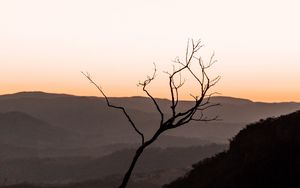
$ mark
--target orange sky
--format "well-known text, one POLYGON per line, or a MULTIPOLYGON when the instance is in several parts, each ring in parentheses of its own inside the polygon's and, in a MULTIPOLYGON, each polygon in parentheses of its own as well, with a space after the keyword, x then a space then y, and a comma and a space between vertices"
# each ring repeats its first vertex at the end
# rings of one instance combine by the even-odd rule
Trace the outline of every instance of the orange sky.
MULTIPOLYGON (((255 101, 300 101, 300 34, 300 26, 298 22, 300 15, 298 8, 300 4, 297 0, 273 1, 269 0, 263 1, 255 0, 251 1, 231 0, 226 1, 172 0, 114 0, 108 1, 90 0, 8 0, 0 2, 0 94, 38 90, 49 92, 69 93, 80 95, 98 95, 96 91, 81 74, 80 71, 87 71, 100 83, 110 96, 122 96, 143 95, 140 88, 135 87, 137 82, 144 79, 147 74, 151 74, 154 61, 159 69, 158 78, 151 88, 155 96, 159 97, 168 98, 167 81, 163 71, 171 69, 171 61, 177 56, 184 57, 186 43, 188 38, 201 38, 205 47, 202 55, 206 60, 214 50, 218 62, 213 68, 212 75, 221 75, 222 79, 215 90, 224 95, 251 99, 255 101)), ((183 99, 189 99, 187 95, 183 95, 183 99)))

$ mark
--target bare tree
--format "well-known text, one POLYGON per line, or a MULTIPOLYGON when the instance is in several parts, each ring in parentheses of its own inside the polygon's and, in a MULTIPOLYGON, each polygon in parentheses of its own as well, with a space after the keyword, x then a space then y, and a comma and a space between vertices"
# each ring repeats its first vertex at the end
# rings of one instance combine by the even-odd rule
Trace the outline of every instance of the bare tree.
POLYGON ((180 67, 176 69, 174 65, 172 73, 166 72, 169 78, 168 82, 171 98, 171 104, 170 108, 171 112, 171 116, 167 117, 160 107, 157 100, 151 94, 146 87, 155 79, 157 70, 155 65, 153 76, 148 76, 146 80, 138 84, 152 101, 156 109, 160 115, 160 123, 158 128, 150 139, 146 140, 142 131, 141 132, 129 115, 124 107, 113 105, 101 87, 94 82, 88 73, 82 73, 100 92, 104 97, 108 106, 114 108, 121 110, 124 114, 134 130, 141 138, 141 144, 137 149, 135 154, 119 188, 124 188, 126 187, 136 163, 146 147, 151 145, 165 131, 179 127, 193 121, 212 121, 217 120, 217 116, 209 118, 204 115, 204 111, 212 107, 218 106, 219 104, 210 103, 211 96, 217 93, 208 93, 211 88, 216 85, 220 78, 220 75, 212 79, 209 77, 207 71, 216 61, 213 54, 208 62, 205 64, 202 59, 198 54, 198 51, 202 48, 201 41, 194 42, 193 40, 189 40, 187 44, 186 52, 184 61, 182 61, 178 58, 173 62, 180 67), (185 71, 194 78, 199 87, 198 95, 190 95, 193 97, 194 101, 193 105, 189 108, 183 111, 179 111, 178 107, 179 101, 179 89, 185 84, 185 80, 182 79, 180 74, 185 71), (198 72, 195 72, 191 66, 194 62, 198 64, 199 68, 198 72))

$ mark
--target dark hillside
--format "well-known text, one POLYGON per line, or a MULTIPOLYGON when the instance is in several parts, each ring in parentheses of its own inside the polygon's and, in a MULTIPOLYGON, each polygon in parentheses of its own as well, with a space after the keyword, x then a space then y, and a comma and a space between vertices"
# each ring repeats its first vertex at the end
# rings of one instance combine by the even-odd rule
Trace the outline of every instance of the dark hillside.
POLYGON ((166 188, 182 188, 186 187, 193 188, 237 188, 270 187, 274 188, 283 187, 300 187, 300 182, 298 178, 300 177, 300 111, 277 118, 271 118, 249 125, 230 141, 230 150, 221 153, 214 157, 200 162, 194 165, 192 170, 184 177, 180 178, 164 187, 166 188))

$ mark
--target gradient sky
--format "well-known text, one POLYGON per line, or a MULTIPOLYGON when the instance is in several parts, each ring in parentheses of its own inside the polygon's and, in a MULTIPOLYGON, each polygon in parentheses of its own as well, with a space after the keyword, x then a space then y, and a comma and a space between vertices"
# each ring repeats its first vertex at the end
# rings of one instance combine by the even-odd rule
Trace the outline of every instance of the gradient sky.
MULTIPOLYGON (((137 82, 144 79, 147 74, 151 74, 154 61, 159 70, 156 82, 152 85, 151 90, 156 97, 168 98, 167 78, 163 71, 171 69, 171 61, 177 56, 183 57, 188 38, 201 39, 205 45, 203 52, 204 59, 208 59, 210 55, 214 50, 218 62, 213 68, 212 75, 221 75, 222 79, 214 90, 224 95, 251 99, 255 101, 300 101, 300 26, 299 22, 300 14, 300 2, 296 0, 253 0, 249 1, 237 0, 218 1, 214 0, 111 0, 107 1, 97 0, 0 0, 0 94, 38 90, 49 92, 67 93, 79 95, 99 95, 96 91, 81 74, 80 71, 88 71, 97 83, 101 84, 109 96, 124 96, 143 95, 140 88, 136 87, 137 82)), ((188 95, 182 94, 183 99, 189 99, 188 95)))

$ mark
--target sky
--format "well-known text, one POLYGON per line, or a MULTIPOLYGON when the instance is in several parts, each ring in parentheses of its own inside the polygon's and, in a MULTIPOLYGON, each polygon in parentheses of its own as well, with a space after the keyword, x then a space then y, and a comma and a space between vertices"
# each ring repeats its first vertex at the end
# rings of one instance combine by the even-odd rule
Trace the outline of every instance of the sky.
MULTIPOLYGON (((177 57, 184 58, 188 38, 189 39, 201 40, 204 45, 200 52, 204 60, 208 60, 213 52, 218 61, 212 68, 209 75, 222 77, 219 83, 212 91, 217 91, 222 95, 250 99, 256 101, 276 102, 283 101, 300 101, 300 26, 299 22, 300 14, 300 2, 296 0, 229 0, 225 1, 219 0, 111 0, 107 1, 97 0, 0 0, 0 94, 14 93, 21 91, 41 91, 57 93, 66 93, 78 95, 99 96, 98 91, 82 76, 81 71, 90 73, 95 82, 99 83, 108 95, 118 97, 144 95, 141 88, 135 85, 152 73, 154 61, 158 70, 158 75, 149 89, 155 97, 170 98, 169 93, 167 75, 163 72, 172 70, 172 61, 177 57)), ((197 92, 191 83, 187 85, 181 95, 181 99, 191 99, 189 93, 197 92)))

